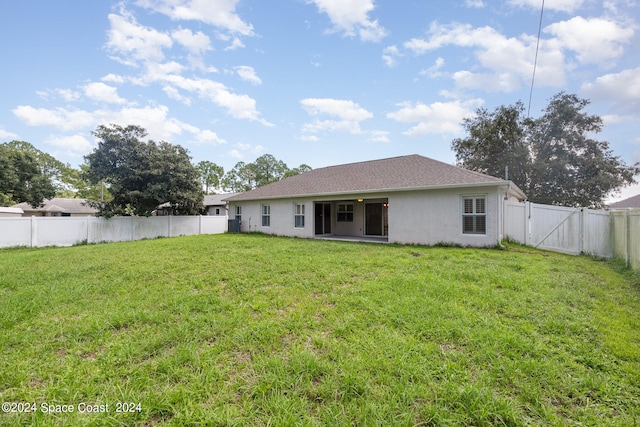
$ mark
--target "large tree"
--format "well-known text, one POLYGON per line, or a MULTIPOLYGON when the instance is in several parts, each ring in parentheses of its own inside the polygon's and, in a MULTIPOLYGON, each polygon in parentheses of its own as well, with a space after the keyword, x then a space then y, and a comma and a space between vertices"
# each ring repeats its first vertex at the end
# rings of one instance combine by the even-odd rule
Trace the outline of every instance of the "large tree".
POLYGON ((224 174, 224 168, 210 161, 201 161, 196 166, 199 173, 201 185, 204 189, 205 194, 214 194, 214 190, 221 187, 224 174))
POLYGON ((585 110, 590 102, 575 95, 562 92, 552 97, 542 116, 531 122, 528 131, 528 141, 533 161, 531 167, 531 177, 528 192, 530 199, 539 203, 601 207, 604 203, 604 198, 610 193, 624 186, 635 182, 634 176, 640 172, 637 164, 628 167, 619 157, 614 155, 607 142, 595 140, 591 136, 601 132, 603 123, 599 116, 588 114, 585 110))
POLYGON ((9 143, 0 144, 0 205, 5 206, 25 202, 34 207, 40 206, 43 200, 54 197, 56 191, 49 176, 46 175, 41 167, 35 154, 26 148, 25 144, 30 144, 17 141, 13 141, 9 143))
POLYGON ((474 118, 467 119, 462 123, 468 133, 467 137, 453 140, 452 145, 458 164, 466 168, 500 177, 504 176, 505 167, 509 168, 509 178, 527 194, 529 200, 538 203, 571 206, 601 207, 609 193, 634 182, 634 176, 640 172, 637 164, 628 167, 619 157, 613 155, 608 143, 590 138, 602 130, 602 119, 596 115, 590 115, 583 110, 590 102, 575 95, 562 92, 552 97, 542 116, 537 119, 524 118, 524 108, 520 101, 512 106, 500 106, 493 112, 480 108, 474 118))
POLYGON ((282 161, 276 159, 273 155, 265 154, 256 159, 253 163, 238 162, 224 177, 223 182, 224 188, 230 191, 237 192, 244 192, 274 182, 305 172, 309 171, 313 168, 305 164, 301 164, 298 168, 289 169, 287 165, 282 161))
POLYGON ((56 197, 77 197, 86 198, 80 194, 81 190, 90 187, 90 184, 82 179, 81 171, 73 168, 68 164, 63 163, 51 155, 36 148, 30 143, 23 141, 10 141, 7 146, 15 150, 27 153, 35 159, 42 174, 50 181, 54 188, 56 197))
POLYGON ((203 193, 198 178, 198 172, 191 162, 187 152, 183 147, 165 142, 141 141, 147 135, 146 130, 139 126, 131 125, 124 127, 113 125, 108 126, 100 125, 93 133, 99 140, 98 148, 84 158, 88 166, 87 176, 91 182, 96 183, 103 181, 108 184, 112 199, 107 201, 92 203, 99 208, 101 216, 110 217, 116 215, 130 215, 149 216, 161 204, 168 203, 173 211, 180 214, 198 214, 202 208, 203 193))
POLYGON ((527 188, 529 177, 530 160, 528 147, 525 138, 526 120, 524 116, 524 105, 520 101, 514 105, 501 106, 491 112, 484 108, 478 108, 475 117, 465 118, 462 124, 469 136, 453 140, 452 147, 455 152, 458 164, 465 168, 498 177, 505 177, 508 167, 508 177, 523 190, 527 188))

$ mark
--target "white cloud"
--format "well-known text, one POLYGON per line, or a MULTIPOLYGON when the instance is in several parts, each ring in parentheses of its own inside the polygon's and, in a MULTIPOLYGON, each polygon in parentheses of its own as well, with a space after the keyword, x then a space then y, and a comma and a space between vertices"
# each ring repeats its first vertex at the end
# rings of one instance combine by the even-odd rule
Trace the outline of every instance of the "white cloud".
POLYGON ((117 88, 113 87, 101 82, 93 82, 95 83, 90 83, 84 86, 83 87, 84 92, 87 97, 94 100, 107 103, 122 104, 126 103, 125 99, 118 96, 117 92, 117 88))
POLYGON ((236 72, 241 79, 251 83, 255 85, 259 85, 262 84, 262 80, 258 77, 253 67, 249 66, 237 66, 235 68, 236 72))
POLYGON ((140 61, 154 61, 158 62, 164 60, 164 54, 163 49, 171 47, 173 43, 172 39, 169 35, 150 27, 146 27, 138 24, 134 17, 123 9, 121 15, 113 14, 109 14, 110 28, 108 32, 108 40, 106 45, 109 50, 117 56, 114 58, 127 65, 135 66, 140 61))
POLYGON ((392 45, 387 47, 383 51, 382 57, 385 63, 389 67, 394 67, 397 63, 397 58, 403 56, 396 45, 392 45))
POLYGON ((44 141, 49 144, 66 149, 70 151, 75 152, 85 153, 90 151, 94 147, 84 136, 75 134, 77 135, 65 136, 51 136, 44 141))
POLYGON ((600 18, 592 18, 588 19, 578 16, 567 21, 557 22, 546 27, 544 31, 557 37, 558 42, 565 48, 575 51, 580 62, 597 64, 604 66, 610 65, 610 61, 621 56, 624 52, 623 45, 629 42, 634 33, 633 29, 623 27, 613 21, 600 18))
POLYGON ((326 98, 323 99, 309 98, 300 101, 304 109, 312 116, 333 116, 339 120, 317 120, 312 123, 308 123, 303 126, 303 130, 307 132, 314 133, 325 131, 343 131, 355 134, 362 133, 360 126, 360 122, 372 118, 373 114, 352 101, 326 98))
POLYGON ((175 100, 184 104, 188 106, 190 106, 192 102, 190 98, 182 95, 175 87, 167 85, 163 87, 163 90, 169 98, 175 100))
POLYGON ((14 140, 18 138, 18 135, 14 133, 7 131, 1 128, 0 129, 0 140, 8 141, 9 140, 14 140))
POLYGON ((388 113, 386 117, 402 123, 418 123, 407 131, 403 133, 413 137, 418 137, 430 134, 437 134, 456 135, 461 133, 462 129, 460 125, 465 117, 471 116, 478 107, 482 105, 482 100, 476 99, 467 101, 436 102, 429 105, 418 102, 414 103, 408 102, 404 102, 397 105, 399 108, 396 112, 388 113))
POLYGON ((342 100, 327 98, 317 99, 319 98, 308 98, 301 100, 301 103, 307 112, 312 115, 320 115, 325 114, 339 117, 344 120, 357 121, 361 121, 373 117, 373 114, 362 108, 355 102, 348 100, 342 100))
POLYGON ((12 110, 14 115, 29 126, 50 126, 65 131, 69 131, 83 129, 97 125, 93 114, 82 110, 68 110, 64 108, 57 108, 53 110, 42 108, 36 108, 29 106, 19 106, 12 110))
POLYGON ((467 7, 472 8, 482 8, 486 7, 486 5, 483 0, 465 0, 465 3, 467 7))
MULTIPOLYGON (((427 38, 413 38, 404 43, 403 47, 418 56, 450 45, 466 48, 475 48, 474 54, 480 65, 486 69, 484 72, 461 70, 452 74, 459 87, 503 91, 514 91, 530 80, 535 56, 536 37, 523 35, 518 38, 508 38, 489 26, 475 28, 468 24, 454 23, 447 25, 432 23, 427 38)), ((562 86, 566 80, 562 47, 555 41, 541 41, 536 76, 536 80, 539 85, 562 86)))
POLYGON ((445 65, 445 61, 442 57, 438 57, 435 62, 433 66, 426 69, 420 71, 419 74, 433 78, 441 77, 444 74, 439 70, 445 65))
MULTIPOLYGON (((180 90, 197 94, 200 98, 226 109, 233 118, 257 121, 268 127, 273 125, 262 118, 256 108, 256 101, 248 95, 232 93, 224 84, 204 78, 186 78, 181 75, 186 66, 174 61, 165 61, 164 49, 172 47, 173 37, 149 27, 140 26, 133 16, 121 8, 121 15, 109 14, 111 25, 106 48, 119 56, 117 60, 127 65, 142 68, 140 76, 127 78, 130 83, 144 86, 155 84, 160 84, 164 92, 171 98, 187 104, 191 102, 180 90)), ((167 14, 175 19, 196 19, 199 12, 215 10, 223 14, 235 8, 236 1, 222 0, 215 3, 197 0, 192 1, 166 0, 154 5, 145 0, 140 2, 142 6, 167 14)), ((177 30, 171 33, 178 42, 186 47, 189 52, 199 54, 209 48, 209 38, 200 32, 194 34, 189 30, 177 30)), ((243 77, 256 83, 260 80, 255 74, 251 75, 248 67, 241 70, 243 77)), ((189 57, 190 61, 200 69, 205 69, 202 61, 189 57)), ((217 71, 214 67, 207 71, 217 71)))
POLYGON ((342 31, 346 36, 353 37, 357 35, 364 41, 378 42, 387 35, 386 29, 379 25, 378 21, 369 19, 369 14, 375 7, 373 0, 308 0, 316 5, 319 10, 328 15, 334 27, 333 31, 342 31))
POLYGON ((625 70, 619 73, 609 74, 599 77, 592 83, 584 84, 583 89, 588 95, 602 99, 613 100, 619 100, 622 102, 629 102, 631 101, 640 102, 640 68, 625 70))
MULTIPOLYGON (((571 13, 581 7, 585 0, 555 0, 550 2, 545 3, 545 9, 552 10, 560 11, 564 12, 571 13)), ((509 0, 509 3, 518 6, 531 8, 535 10, 540 10, 542 3, 538 0, 509 0)))
POLYGON ((619 114, 611 115, 606 118, 606 123, 617 123, 625 121, 638 121, 640 117, 640 68, 634 69, 629 69, 616 73, 608 74, 597 78, 594 82, 585 84, 582 88, 584 92, 590 99, 599 101, 612 102, 614 111, 619 114))
POLYGON ((231 44, 224 48, 225 51, 231 51, 243 48, 245 47, 244 43, 239 39, 240 38, 234 37, 231 44))
POLYGON ((226 144, 227 142, 223 139, 219 137, 216 133, 210 130, 203 130, 201 131, 195 132, 195 137, 198 142, 204 144, 226 144))
POLYGON ((172 31, 171 35, 173 39, 182 45, 191 53, 195 55, 200 55, 207 51, 212 49, 210 38, 203 33, 199 31, 195 33, 188 29, 182 29, 172 31))
POLYGON ((36 91, 37 95, 46 100, 50 99, 54 96, 59 97, 68 102, 72 102, 77 101, 81 98, 81 94, 79 92, 68 89, 54 89, 52 90, 40 91, 36 91))
POLYGON ((264 147, 260 145, 253 146, 250 144, 239 143, 234 146, 238 149, 233 149, 228 152, 229 156, 239 159, 244 159, 246 154, 250 154, 256 156, 264 151, 264 147))
POLYGON ((252 25, 244 22, 236 12, 236 7, 240 0, 218 0, 214 1, 206 0, 138 0, 137 5, 150 9, 163 14, 174 20, 193 20, 213 25, 228 32, 245 36, 251 36, 254 34, 252 25))
POLYGON ((389 137, 388 139, 389 132, 387 131, 370 131, 368 140, 374 142, 381 142, 386 143, 390 142, 389 137))
POLYGON ((318 136, 313 135, 301 135, 298 139, 302 141, 309 142, 317 142, 321 140, 317 137, 318 136))
MULTIPOLYGON (((147 130, 150 139, 172 141, 177 135, 181 135, 185 132, 193 134, 193 142, 211 144, 223 144, 227 142, 210 130, 203 130, 169 116, 169 111, 168 107, 161 105, 157 106, 135 107, 126 107, 116 110, 99 109, 94 111, 75 110, 71 111, 61 108, 50 110, 42 108, 38 109, 28 106, 20 106, 13 110, 14 114, 22 121, 30 126, 48 126, 64 132, 91 131, 99 125, 113 123, 125 126, 131 124, 139 125, 147 130)), ((76 136, 57 136, 48 141, 52 144, 69 148, 74 145, 78 147, 87 146, 76 136)))

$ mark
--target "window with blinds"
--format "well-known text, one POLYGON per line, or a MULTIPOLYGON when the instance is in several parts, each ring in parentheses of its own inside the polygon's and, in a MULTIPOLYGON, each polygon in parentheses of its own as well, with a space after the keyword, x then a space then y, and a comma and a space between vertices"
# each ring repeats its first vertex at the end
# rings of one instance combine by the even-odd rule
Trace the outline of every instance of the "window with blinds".
POLYGON ((486 196, 465 196, 463 199, 463 216, 462 214, 463 230, 463 234, 486 234, 486 196))

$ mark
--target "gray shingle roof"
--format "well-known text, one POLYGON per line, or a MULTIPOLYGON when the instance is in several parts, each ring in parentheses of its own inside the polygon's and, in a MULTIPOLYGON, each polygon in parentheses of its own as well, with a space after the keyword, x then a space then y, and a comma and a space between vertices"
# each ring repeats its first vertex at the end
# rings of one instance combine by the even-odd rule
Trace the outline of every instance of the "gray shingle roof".
POLYGON ((358 192, 368 192, 419 189, 486 184, 495 185, 500 183, 507 184, 507 181, 491 176, 468 170, 419 155, 410 155, 334 166, 316 169, 228 198, 231 201, 300 196, 342 194, 358 192))
POLYGON ((609 208, 617 209, 622 208, 640 208, 640 195, 638 195, 613 203, 609 205, 609 208))
POLYGON ((47 199, 43 200, 43 206, 34 209, 29 204, 24 202, 13 206, 14 207, 23 209, 25 212, 30 211, 43 212, 65 212, 75 214, 88 214, 92 215, 96 213, 97 209, 88 206, 85 199, 65 198, 54 198, 49 200, 47 199))
POLYGON ((226 204, 225 200, 239 193, 227 193, 224 194, 205 195, 203 203, 205 206, 222 206, 226 204))

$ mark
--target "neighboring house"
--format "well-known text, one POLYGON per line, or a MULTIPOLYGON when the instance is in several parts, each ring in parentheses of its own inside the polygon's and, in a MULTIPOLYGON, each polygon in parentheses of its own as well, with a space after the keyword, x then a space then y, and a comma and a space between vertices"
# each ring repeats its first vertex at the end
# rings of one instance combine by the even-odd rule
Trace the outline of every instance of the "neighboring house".
POLYGON ((320 168, 242 193, 228 198, 231 219, 241 219, 241 231, 256 231, 270 234, 311 238, 322 237, 373 238, 377 240, 397 243, 430 245, 444 242, 472 246, 490 246, 499 243, 503 236, 504 199, 523 201, 525 194, 512 182, 464 169, 418 155, 410 155, 385 159, 320 168))
POLYGON ((635 196, 634 196, 608 205, 608 208, 612 209, 635 208, 640 208, 640 194, 635 196))
MULTIPOLYGON (((229 193, 225 194, 205 195, 203 200, 204 210, 204 215, 213 216, 226 216, 228 213, 228 203, 222 200, 239 193, 229 193)), ((163 216, 172 215, 173 211, 170 207, 170 203, 161 204, 156 211, 156 216, 163 216)))
POLYGON ((25 202, 12 206, 16 208, 20 208, 25 212, 21 215, 27 217, 34 216, 49 216, 53 217, 58 216, 66 217, 75 216, 94 216, 97 214, 98 210, 89 206, 85 199, 65 198, 55 198, 51 199, 45 199, 40 207, 34 208, 29 204, 25 202))
POLYGON ((204 198, 205 211, 205 215, 216 216, 228 216, 228 202, 224 201, 226 199, 233 196, 237 195, 239 193, 230 193, 226 194, 205 195, 204 198))
POLYGON ((19 208, 11 207, 0 207, 0 217, 21 217, 23 213, 23 210, 19 208))

